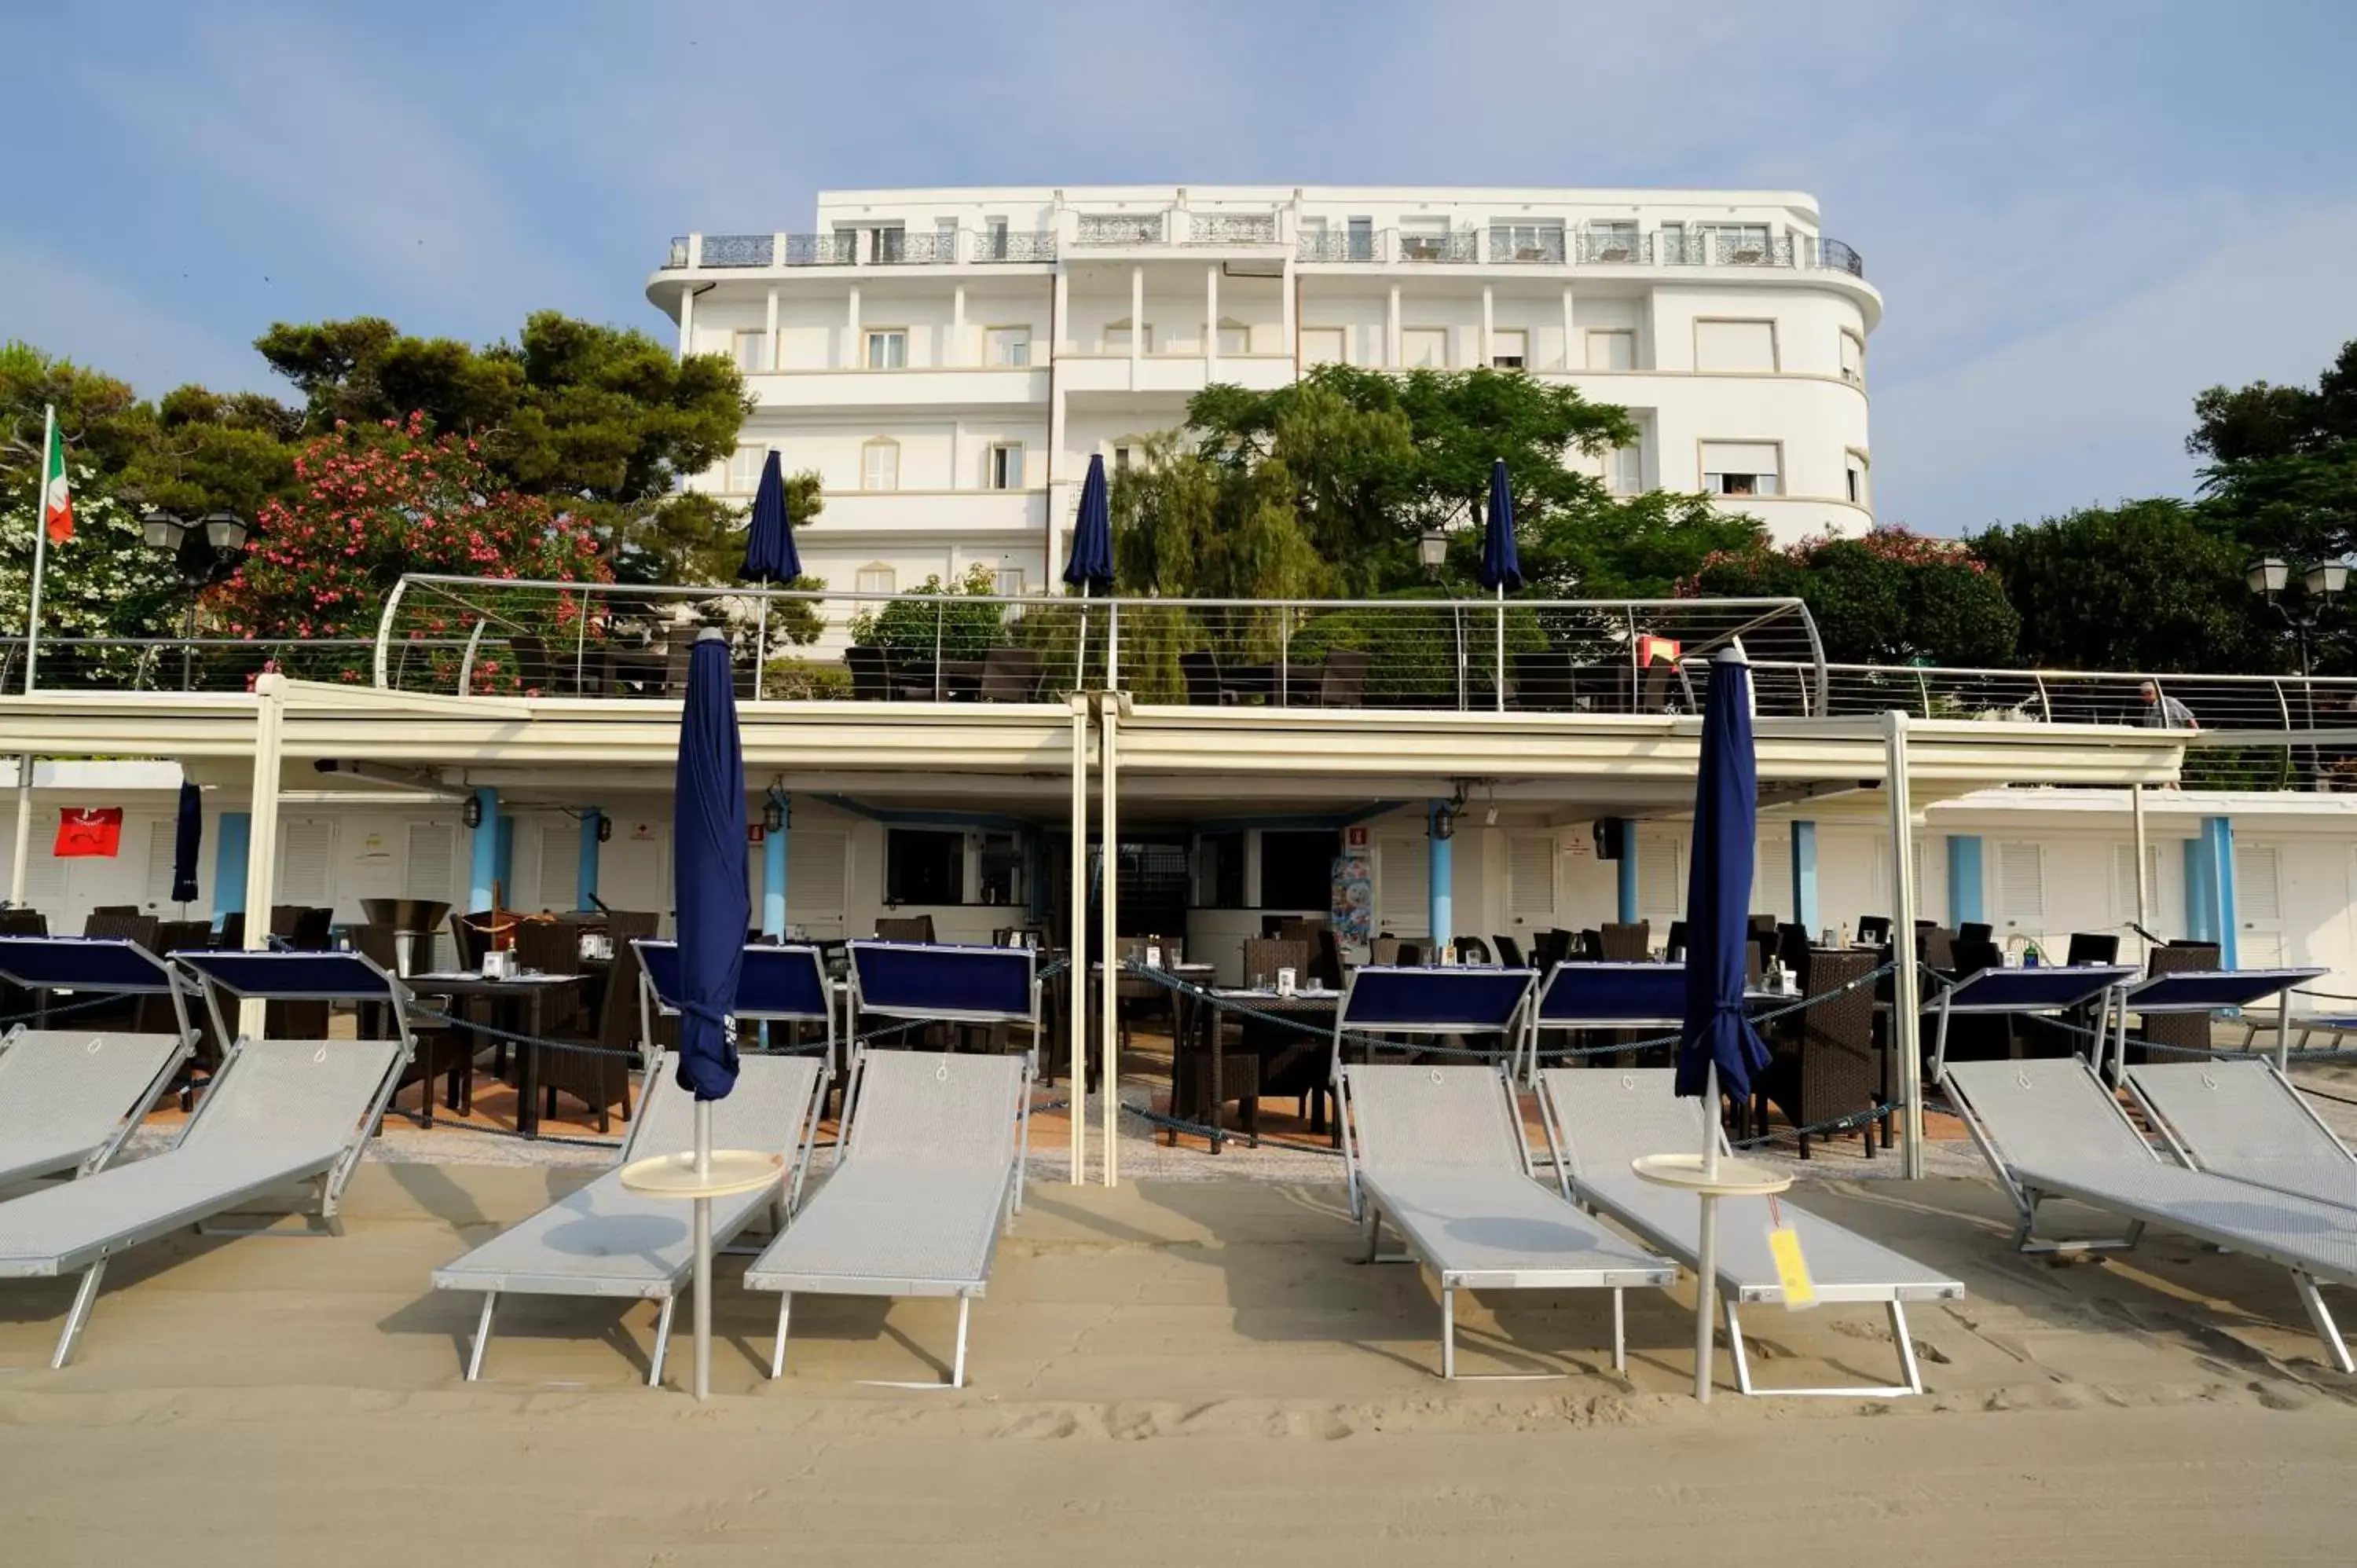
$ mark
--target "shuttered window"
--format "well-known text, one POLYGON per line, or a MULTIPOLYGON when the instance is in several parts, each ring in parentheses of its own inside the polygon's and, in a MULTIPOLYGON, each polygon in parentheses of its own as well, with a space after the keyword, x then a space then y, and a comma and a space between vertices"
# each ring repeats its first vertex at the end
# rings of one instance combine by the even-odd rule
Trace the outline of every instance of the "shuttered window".
POLYGON ((1378 929, 1400 936, 1422 936, 1429 933, 1429 848, 1426 840, 1403 835, 1379 841, 1375 917, 1378 929))
POLYGON ((177 820, 167 818, 151 822, 148 839, 145 897, 148 901, 158 905, 169 902, 172 886, 177 832, 177 820))
POLYGON ((577 895, 579 831, 576 823, 565 821, 541 822, 536 832, 537 860, 535 887, 536 907, 551 912, 574 908, 577 895))
POLYGON ((1345 328, 1338 327, 1303 328, 1301 334, 1301 355, 1304 363, 1309 365, 1342 362, 1345 359, 1345 328))
POLYGON ((1681 856, 1678 841, 1669 836, 1641 836, 1637 840, 1639 913, 1641 918, 1663 926, 1683 915, 1684 882, 1680 869, 1681 856))
POLYGON ((2277 921, 2281 917, 2277 851, 2271 847, 2238 845, 2234 851, 2235 899, 2237 918, 2245 921, 2277 921))
POLYGON ((1996 910, 1999 920, 2036 937, 2042 931, 2046 910, 2043 882, 2042 846, 2034 842, 2008 841, 1997 843, 1996 910))
POLYGON ((1518 918, 1542 918, 1552 921, 1555 905, 1553 839, 1544 836, 1519 835, 1508 839, 1508 913, 1518 918))
POLYGON ((1778 368, 1774 323, 1767 321, 1698 320, 1695 324, 1696 370, 1710 371, 1773 371, 1778 368))
POLYGON ((788 897, 790 923, 802 925, 815 934, 840 935, 845 928, 849 838, 844 832, 794 828, 788 832, 788 897))
POLYGON ((333 822, 296 821, 284 823, 281 831, 278 897, 286 903, 317 906, 330 902, 331 863, 335 836, 333 822))
POLYGON ((447 823, 412 823, 407 829, 403 886, 410 897, 443 902, 452 901, 456 893, 455 858, 456 831, 447 823))

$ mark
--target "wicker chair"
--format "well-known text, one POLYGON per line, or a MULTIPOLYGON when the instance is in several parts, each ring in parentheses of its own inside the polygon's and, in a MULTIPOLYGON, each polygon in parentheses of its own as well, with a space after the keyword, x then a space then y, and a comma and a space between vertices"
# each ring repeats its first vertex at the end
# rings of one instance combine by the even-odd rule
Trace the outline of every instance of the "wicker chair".
POLYGON ((1521 968, 1525 966, 1524 955, 1519 943, 1515 938, 1504 935, 1499 935, 1492 938, 1500 961, 1509 968, 1521 968))
POLYGON ((641 968, 636 948, 618 939, 612 966, 599 1006, 595 1034, 578 1030, 551 1030, 551 1036, 597 1047, 593 1052, 541 1047, 539 1077, 544 1096, 544 1115, 553 1115, 558 1092, 569 1094, 595 1112, 599 1133, 610 1131, 612 1111, 618 1106, 625 1122, 631 1117, 630 1052, 644 1052, 640 1039, 640 982, 641 968))
MULTIPOLYGON (((2130 1038, 2126 1058, 2128 1065, 2187 1060, 2186 1053, 2208 1052, 2213 1045, 2211 1015, 2204 1013, 2158 1015, 2141 1019, 2141 1028, 2130 1038), (2157 1053, 2145 1048, 2147 1044, 2170 1048, 2157 1053)), ((2196 941, 2176 941, 2153 950, 2147 957, 2147 977, 2217 969, 2223 959, 2218 944, 2196 941)))
MULTIPOLYGON (((1774 1032, 1771 1064, 1754 1091, 1754 1117, 1764 1129, 1768 1105, 1775 1105, 1794 1128, 1872 1110, 1882 1103, 1882 1075, 1874 1047, 1874 990, 1859 983, 1787 1016, 1774 1032)), ((1871 954, 1846 950, 1810 949, 1801 972, 1803 993, 1814 997, 1864 978, 1876 965, 1871 954)), ((1867 1157, 1873 1157, 1874 1130, 1869 1122, 1857 1128, 1867 1157)), ((1809 1158, 1810 1133, 1799 1138, 1801 1158, 1809 1158)))
POLYGON ((1640 920, 1635 922, 1607 922, 1599 928, 1600 955, 1606 961, 1642 961, 1650 958, 1650 921, 1640 920))
MULTIPOLYGON (((549 974, 580 974, 580 938, 576 927, 542 918, 519 921, 511 936, 517 961, 527 971, 549 974)), ((576 988, 567 988, 551 995, 544 1004, 543 1025, 552 1035, 577 1032, 583 1009, 580 993, 576 988)))
POLYGON ((930 914, 911 917, 879 917, 876 922, 876 938, 880 940, 931 944, 936 940, 933 918, 930 914))

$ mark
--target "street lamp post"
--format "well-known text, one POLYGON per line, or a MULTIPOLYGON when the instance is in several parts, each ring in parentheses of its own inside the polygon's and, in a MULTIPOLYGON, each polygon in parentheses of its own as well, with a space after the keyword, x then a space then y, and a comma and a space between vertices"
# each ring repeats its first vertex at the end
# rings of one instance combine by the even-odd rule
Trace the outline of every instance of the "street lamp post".
POLYGON ((166 509, 148 510, 141 519, 145 545, 170 555, 187 596, 183 620, 182 658, 182 690, 189 690, 192 683, 192 657, 198 604, 203 590, 231 575, 244 553, 250 527, 242 518, 227 510, 217 510, 199 519, 188 519, 166 509))
MULTIPOLYGON (((2298 581, 2298 609, 2284 602, 2291 585, 2292 568, 2285 560, 2272 555, 2253 561, 2245 570, 2245 582, 2251 592, 2263 599, 2294 634, 2302 682, 2303 704, 2309 729, 2315 728, 2312 659, 2313 643, 2321 620, 2348 585, 2350 568, 2345 563, 2329 561, 2311 564, 2301 572, 2298 581)), ((2316 772, 2316 757, 2311 747, 2310 773, 2316 772)))

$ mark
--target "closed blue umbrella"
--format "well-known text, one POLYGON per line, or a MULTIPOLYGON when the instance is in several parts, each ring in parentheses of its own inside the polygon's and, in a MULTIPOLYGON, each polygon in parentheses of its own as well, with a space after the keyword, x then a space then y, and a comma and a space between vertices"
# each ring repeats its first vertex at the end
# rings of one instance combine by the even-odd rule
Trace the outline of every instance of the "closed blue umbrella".
POLYGON ((1515 541, 1513 508, 1507 468, 1502 458, 1492 459, 1479 583, 1492 591, 1499 602, 1496 625, 1495 706, 1502 711, 1505 679, 1502 598, 1509 589, 1518 590, 1524 585, 1515 541))
MULTIPOLYGON (((1685 1004, 1677 1057, 1675 1091, 1679 1095, 1705 1098, 1703 1167, 1706 1183, 1718 1176, 1719 1093, 1730 1092, 1739 1103, 1749 1095, 1754 1075, 1767 1068, 1770 1055, 1746 1011, 1748 921, 1757 838, 1757 776, 1749 667, 1739 652, 1731 647, 1720 652, 1711 666, 1698 760, 1686 909, 1685 1004)), ((1708 1401, 1716 1282, 1716 1197, 1703 1188, 1697 1282, 1697 1400, 1708 1401)))
POLYGON ((201 796, 196 784, 184 780, 179 789, 176 826, 171 901, 184 905, 199 897, 197 868, 202 839, 201 796))
MULTIPOLYGON (((1102 455, 1092 455, 1082 487, 1062 581, 1080 589, 1083 601, 1093 592, 1110 593, 1114 582, 1112 545, 1109 490, 1102 455)), ((1084 671, 1089 620, 1084 602, 1074 682, 1078 685, 1084 671)))
MULTIPOLYGON (((673 806, 673 875, 681 1016, 676 1081, 694 1096, 694 1173, 705 1179, 713 1169, 710 1101, 727 1097, 737 1079, 737 1053, 727 1026, 737 1004, 749 912, 747 863, 748 824, 741 746, 726 641, 718 629, 705 629, 693 647, 680 732, 673 806)), ((700 1402, 709 1391, 711 1258, 710 1198, 699 1193, 694 1199, 694 1394, 700 1402)))
POLYGON ((702 1101, 726 1098, 737 1080, 737 1053, 726 1026, 734 1010, 749 916, 747 863, 748 824, 741 747, 726 643, 719 630, 706 628, 693 647, 681 726, 675 779, 673 867, 676 932, 681 969, 682 1015, 677 1053, 677 1082, 702 1101))
MULTIPOLYGON (((745 555, 740 570, 741 580, 761 584, 787 583, 802 575, 786 500, 780 455, 773 449, 767 454, 751 510, 745 555)), ((763 696, 767 646, 768 597, 759 600, 756 647, 755 699, 763 696)))

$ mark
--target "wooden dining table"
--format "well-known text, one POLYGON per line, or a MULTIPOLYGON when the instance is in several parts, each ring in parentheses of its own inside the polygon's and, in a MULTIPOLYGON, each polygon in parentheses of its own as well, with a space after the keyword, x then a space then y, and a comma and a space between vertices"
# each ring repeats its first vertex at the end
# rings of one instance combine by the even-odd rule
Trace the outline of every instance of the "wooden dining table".
POLYGON ((493 1026, 525 1037, 517 1040, 519 1094, 516 1131, 526 1138, 537 1137, 539 1127, 539 1040, 544 1033, 547 1000, 564 989, 578 985, 590 977, 580 973, 529 973, 502 978, 457 972, 412 974, 406 982, 415 994, 443 997, 454 1002, 480 1001, 492 1015, 493 1026))

